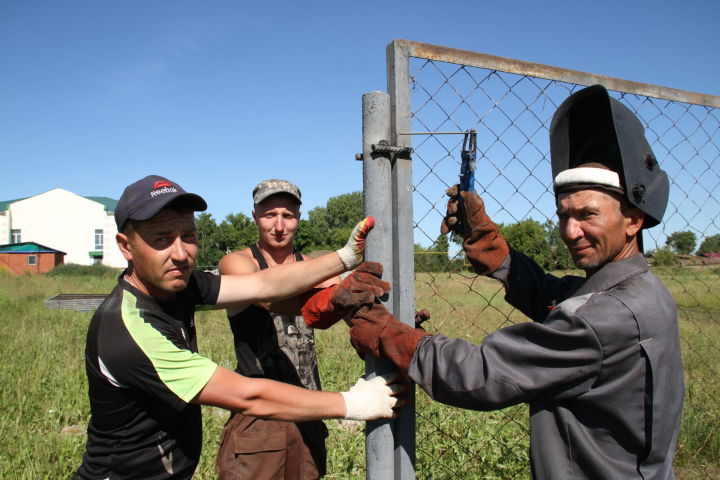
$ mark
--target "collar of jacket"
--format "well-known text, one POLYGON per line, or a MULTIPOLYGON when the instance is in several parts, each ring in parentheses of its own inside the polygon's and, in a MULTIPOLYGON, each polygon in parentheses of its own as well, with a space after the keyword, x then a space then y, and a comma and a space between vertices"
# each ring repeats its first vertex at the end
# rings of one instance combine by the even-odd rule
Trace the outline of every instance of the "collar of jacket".
POLYGON ((648 266, 643 254, 639 253, 631 257, 615 262, 609 262, 589 278, 585 282, 577 291, 572 294, 573 297, 583 295, 589 293, 608 290, 623 281, 634 276, 648 271, 648 266))

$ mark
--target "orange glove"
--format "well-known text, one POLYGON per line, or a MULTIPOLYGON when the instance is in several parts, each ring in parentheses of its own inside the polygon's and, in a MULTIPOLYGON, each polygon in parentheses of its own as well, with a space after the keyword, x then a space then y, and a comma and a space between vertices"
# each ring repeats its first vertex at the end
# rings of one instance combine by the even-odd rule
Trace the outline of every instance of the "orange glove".
POLYGON ((499 229, 486 214, 483 200, 475 192, 459 191, 458 185, 448 189, 447 194, 450 198, 447 208, 447 213, 441 224, 441 231, 443 235, 451 231, 451 227, 457 223, 459 214, 466 216, 462 220, 465 226, 463 248, 476 273, 484 275, 488 275, 497 270, 509 253, 509 248, 503 236, 499 233, 499 229), (461 202, 465 208, 460 208, 461 202))
POLYGON ((376 298, 380 297, 389 292, 391 287, 389 283, 380 279, 383 271, 383 265, 377 262, 364 262, 338 284, 324 289, 313 289, 300 296, 301 312, 307 325, 313 328, 324 329, 328 328, 361 306, 373 304, 376 298))

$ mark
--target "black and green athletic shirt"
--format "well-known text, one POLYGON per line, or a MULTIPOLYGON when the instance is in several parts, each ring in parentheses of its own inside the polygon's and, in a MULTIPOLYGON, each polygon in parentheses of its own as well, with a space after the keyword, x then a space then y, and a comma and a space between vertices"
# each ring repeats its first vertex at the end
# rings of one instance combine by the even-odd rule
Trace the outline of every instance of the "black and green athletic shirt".
POLYGON ((187 288, 167 301, 160 301, 142 293, 120 278, 117 286, 94 314, 89 327, 86 348, 86 369, 88 378, 91 414, 86 452, 75 479, 190 479, 199 461, 202 437, 201 413, 199 405, 189 403, 209 381, 217 367, 214 362, 198 354, 194 321, 194 311, 216 303, 220 285, 220 277, 202 272, 193 272, 187 288))

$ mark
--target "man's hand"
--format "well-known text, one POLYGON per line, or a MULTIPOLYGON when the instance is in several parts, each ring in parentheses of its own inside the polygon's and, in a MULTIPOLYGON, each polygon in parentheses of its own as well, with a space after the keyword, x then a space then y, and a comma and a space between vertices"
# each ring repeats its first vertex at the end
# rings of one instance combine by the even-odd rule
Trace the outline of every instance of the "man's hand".
POLYGON ((394 414, 393 407, 398 406, 398 400, 395 395, 407 389, 402 384, 392 383, 398 375, 392 374, 387 374, 367 380, 362 376, 348 392, 341 392, 346 406, 346 414, 344 418, 354 420, 371 420, 381 418, 392 418, 394 414))
POLYGON ((450 198, 448 203, 446 216, 443 220, 441 226, 441 234, 447 234, 458 221, 462 221, 466 227, 463 233, 463 247, 468 258, 473 266, 474 271, 479 274, 488 275, 498 269, 509 253, 509 248, 503 236, 499 233, 499 229, 486 214, 483 200, 475 192, 459 191, 457 185, 448 189, 447 194, 450 198), (466 218, 459 219, 459 214, 466 218), (462 202, 463 208, 459 208, 462 202))
POLYGON ((365 239, 369 231, 374 227, 375 221, 374 217, 368 216, 357 224, 353 230, 346 245, 337 251, 341 259, 347 270, 351 270, 358 266, 364 259, 365 239))
POLYGON ((364 305, 372 305, 377 297, 380 297, 389 292, 391 287, 389 283, 380 279, 383 271, 382 264, 375 262, 364 262, 359 266, 344 279, 340 283, 322 290, 314 289, 301 296, 301 312, 307 325, 313 328, 324 329, 328 328, 341 319, 353 313, 357 309, 364 305))
POLYGON ((352 345, 360 355, 369 354, 378 357, 389 358, 400 370, 401 374, 406 377, 413 356, 421 339, 429 334, 421 329, 413 328, 398 321, 382 304, 377 303, 372 305, 360 308, 352 319, 350 333, 352 345))

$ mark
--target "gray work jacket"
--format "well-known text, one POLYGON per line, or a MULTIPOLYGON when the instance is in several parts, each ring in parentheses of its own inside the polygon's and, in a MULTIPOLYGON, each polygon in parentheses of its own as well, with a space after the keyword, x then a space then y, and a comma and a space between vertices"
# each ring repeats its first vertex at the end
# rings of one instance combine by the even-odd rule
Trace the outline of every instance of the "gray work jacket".
POLYGON ((479 410, 493 410, 525 402, 530 404, 531 426, 530 456, 533 479, 674 479, 672 462, 676 446, 684 391, 676 308, 672 297, 656 276, 650 273, 642 254, 606 265, 588 279, 570 276, 559 278, 547 274, 530 259, 516 252, 512 253, 494 276, 505 283, 507 301, 534 320, 500 329, 487 336, 480 346, 439 335, 427 336, 419 345, 409 369, 410 376, 435 400, 458 407, 479 410))

